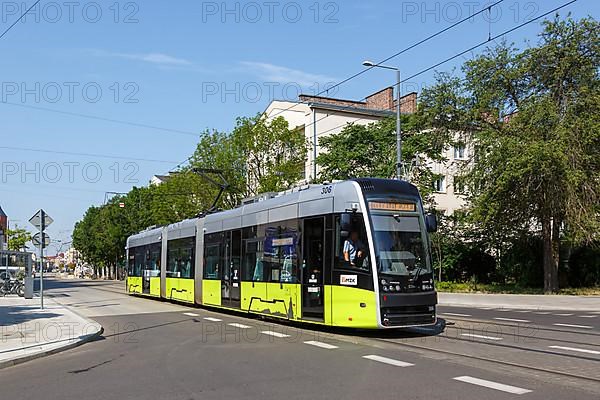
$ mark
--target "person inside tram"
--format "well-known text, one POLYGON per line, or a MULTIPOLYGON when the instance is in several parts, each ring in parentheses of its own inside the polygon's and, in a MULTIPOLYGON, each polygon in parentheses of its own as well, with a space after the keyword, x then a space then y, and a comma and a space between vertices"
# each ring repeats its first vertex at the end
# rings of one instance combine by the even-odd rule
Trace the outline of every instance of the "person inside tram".
POLYGON ((366 254, 366 246, 360 240, 358 231, 352 231, 349 238, 345 240, 343 248, 344 260, 350 263, 351 266, 356 267, 356 266, 360 267, 362 266, 362 262, 366 254))

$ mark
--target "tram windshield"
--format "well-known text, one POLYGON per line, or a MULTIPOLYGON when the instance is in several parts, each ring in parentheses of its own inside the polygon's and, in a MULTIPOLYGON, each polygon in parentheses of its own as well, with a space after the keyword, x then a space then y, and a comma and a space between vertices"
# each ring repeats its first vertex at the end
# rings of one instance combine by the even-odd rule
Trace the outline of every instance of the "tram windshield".
POLYGON ((378 262, 378 272, 385 274, 410 276, 409 275, 417 276, 431 271, 426 255, 424 228, 422 230, 418 215, 397 215, 385 213, 387 214, 372 214, 374 236, 378 262))

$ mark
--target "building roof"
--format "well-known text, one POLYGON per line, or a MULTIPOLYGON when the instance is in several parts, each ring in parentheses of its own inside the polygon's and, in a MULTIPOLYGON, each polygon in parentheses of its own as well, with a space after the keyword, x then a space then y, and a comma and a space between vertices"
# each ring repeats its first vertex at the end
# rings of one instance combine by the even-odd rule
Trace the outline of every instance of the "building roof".
POLYGON ((2 209, 0 205, 0 217, 7 217, 7 216, 3 210, 2 209))

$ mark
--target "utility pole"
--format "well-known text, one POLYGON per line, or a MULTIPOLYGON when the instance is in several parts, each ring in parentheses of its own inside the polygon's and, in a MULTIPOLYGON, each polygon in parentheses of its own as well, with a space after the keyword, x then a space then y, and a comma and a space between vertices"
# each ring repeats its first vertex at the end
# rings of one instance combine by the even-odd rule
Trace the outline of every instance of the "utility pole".
POLYGON ((396 176, 398 180, 402 179, 402 144, 401 121, 401 73, 400 69, 396 67, 373 63, 372 61, 364 61, 363 66, 371 68, 380 68, 394 70, 396 71, 396 90, 397 94, 396 115, 396 176))

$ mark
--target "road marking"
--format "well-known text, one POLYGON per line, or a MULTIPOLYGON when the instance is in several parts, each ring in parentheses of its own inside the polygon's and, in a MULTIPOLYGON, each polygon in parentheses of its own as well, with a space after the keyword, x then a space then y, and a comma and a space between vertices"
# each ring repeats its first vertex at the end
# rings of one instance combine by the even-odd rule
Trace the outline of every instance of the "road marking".
POLYGON ((210 317, 205 317, 202 319, 213 322, 218 322, 222 321, 221 319, 210 317))
POLYGON ((488 307, 484 308, 480 308, 480 310, 491 310, 494 308, 488 307))
POLYGON ((491 381, 476 378, 468 376, 459 376, 452 379, 459 381, 472 384, 489 388, 513 394, 523 394, 531 392, 531 390, 503 384, 491 381))
POLYGON ((598 316, 596 315, 581 315, 577 317, 584 318, 595 318, 598 316))
POLYGON ((261 331, 262 334, 268 335, 280 338, 290 337, 290 335, 285 334, 277 332, 269 331, 261 331))
POLYGON ((513 309, 505 309, 502 308, 498 309, 498 311, 503 312, 513 311, 511 310, 513 309))
POLYGON ((515 322, 528 323, 531 321, 527 320, 519 319, 506 318, 502 318, 498 317, 499 318, 492 318, 495 320, 506 321, 515 322))
POLYGON ((502 340, 502 338, 496 337, 488 336, 473 334, 461 334, 461 336, 484 339, 488 340, 492 340, 497 341, 502 340))
POLYGON ((565 317, 567 316, 571 316, 574 314, 570 313, 560 313, 556 314, 552 314, 556 316, 561 316, 565 317))
POLYGON ((593 327, 591 326, 581 325, 569 324, 555 323, 554 326, 569 327, 587 329, 593 329, 593 327))
POLYGON ((194 317, 200 316, 197 314, 189 312, 185 312, 187 313, 183 313, 183 315, 194 317))
POLYGON ((529 310, 518 310, 514 312, 521 313, 528 313, 532 311, 529 310))
POLYGON ((227 325, 234 327, 244 329, 248 329, 252 327, 243 324, 237 323, 230 323, 227 325))
POLYGON ((547 315, 551 313, 549 312, 535 312, 535 314, 542 315, 547 315))
POLYGON ((472 316, 468 314, 454 313, 439 313, 438 315, 456 316, 461 317, 470 317, 472 316))
POLYGON ((415 365, 413 364, 409 363, 389 358, 376 355, 365 355, 367 356, 363 356, 363 358, 391 365, 402 367, 407 367, 415 365))
POLYGON ((583 349, 570 347, 556 346, 549 346, 550 348, 571 351, 586 353, 592 354, 596 354, 600 355, 600 351, 591 350, 587 349, 583 349))
POLYGON ((303 343, 310 345, 326 349, 334 349, 338 348, 338 346, 332 345, 330 344, 317 341, 307 341, 303 343))

